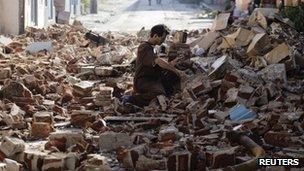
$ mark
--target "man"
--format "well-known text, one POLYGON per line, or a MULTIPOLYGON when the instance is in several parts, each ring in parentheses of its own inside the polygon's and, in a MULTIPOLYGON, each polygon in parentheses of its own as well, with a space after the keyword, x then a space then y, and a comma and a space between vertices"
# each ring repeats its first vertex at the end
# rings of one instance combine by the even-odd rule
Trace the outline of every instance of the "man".
POLYGON ((165 25, 155 25, 151 30, 150 34, 150 38, 145 42, 141 43, 138 49, 136 63, 136 69, 134 79, 134 95, 131 101, 138 106, 143 106, 148 105, 150 101, 159 95, 171 96, 173 94, 180 88, 180 77, 184 75, 174 67, 176 61, 171 62, 170 64, 164 60, 158 57, 154 52, 154 45, 161 45, 165 41, 166 37, 169 33, 165 25))

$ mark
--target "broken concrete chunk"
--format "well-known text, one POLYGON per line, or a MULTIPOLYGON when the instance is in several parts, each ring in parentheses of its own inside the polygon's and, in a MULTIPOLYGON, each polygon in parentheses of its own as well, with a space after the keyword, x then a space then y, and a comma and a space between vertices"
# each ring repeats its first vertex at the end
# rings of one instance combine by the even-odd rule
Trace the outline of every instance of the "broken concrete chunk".
POLYGON ((108 132, 104 132, 106 133, 102 133, 99 138, 99 146, 101 150, 112 150, 117 149, 117 148, 122 146, 126 146, 127 147, 132 145, 130 136, 126 133, 122 133, 108 132))
POLYGON ((224 75, 227 68, 226 64, 228 60, 228 58, 225 54, 225 56, 223 56, 219 58, 213 63, 211 67, 214 69, 209 73, 208 77, 211 79, 218 79, 224 75))
POLYGON ((290 47, 285 43, 283 43, 281 44, 276 47, 271 51, 265 55, 265 58, 268 64, 275 64, 279 62, 289 56, 291 53, 290 47))
POLYGON ((212 26, 212 30, 219 31, 217 30, 222 30, 226 28, 228 24, 228 20, 231 14, 229 13, 221 13, 217 15, 214 21, 212 26))
POLYGON ((44 51, 51 52, 53 48, 52 42, 50 41, 48 42, 35 42, 30 44, 26 49, 26 51, 30 53, 30 54, 34 54, 40 52, 40 51, 44 51))
POLYGON ((16 154, 19 153, 23 152, 25 149, 25 142, 22 140, 17 138, 11 137, 6 137, 8 136, 4 137, 1 143, 0 147, 0 151, 2 151, 7 157, 11 157, 16 154))
POLYGON ((273 64, 268 66, 259 72, 258 74, 261 75, 262 79, 266 82, 271 81, 271 82, 275 82, 286 83, 287 81, 287 77, 286 73, 285 64, 273 64))

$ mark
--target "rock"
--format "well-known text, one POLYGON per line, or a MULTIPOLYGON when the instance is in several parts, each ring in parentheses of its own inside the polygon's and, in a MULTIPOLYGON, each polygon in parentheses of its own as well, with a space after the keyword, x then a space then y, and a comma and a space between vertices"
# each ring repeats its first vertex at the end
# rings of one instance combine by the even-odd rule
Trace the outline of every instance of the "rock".
POLYGON ((23 152, 25 149, 25 142, 22 140, 17 138, 11 137, 7 137, 7 136, 3 138, 0 147, 0 151, 6 155, 4 156, 11 157, 15 155, 15 154, 23 152))
POLYGON ((104 133, 102 133, 99 138, 99 146, 101 150, 113 150, 118 148, 122 146, 127 146, 125 147, 131 146, 131 139, 129 135, 125 133, 124 133, 106 132, 104 133))
POLYGON ((49 123, 45 122, 34 122, 33 124, 32 122, 31 129, 31 137, 35 139, 43 139, 47 138, 50 134, 50 133, 54 131, 54 129, 49 123))

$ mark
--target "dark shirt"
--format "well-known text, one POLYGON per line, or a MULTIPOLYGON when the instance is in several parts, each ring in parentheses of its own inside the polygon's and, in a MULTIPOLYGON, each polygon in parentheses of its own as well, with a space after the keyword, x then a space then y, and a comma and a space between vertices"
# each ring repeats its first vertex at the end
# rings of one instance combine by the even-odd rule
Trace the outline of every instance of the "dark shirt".
POLYGON ((153 80, 157 81, 160 78, 161 74, 161 68, 157 65, 155 64, 155 60, 157 57, 155 53, 154 54, 154 49, 152 45, 151 44, 147 42, 143 42, 143 43, 139 45, 137 54, 136 65, 136 69, 134 79, 134 83, 135 87, 136 87, 140 86, 135 83, 141 82, 138 80, 148 80, 146 79, 153 81, 153 80))

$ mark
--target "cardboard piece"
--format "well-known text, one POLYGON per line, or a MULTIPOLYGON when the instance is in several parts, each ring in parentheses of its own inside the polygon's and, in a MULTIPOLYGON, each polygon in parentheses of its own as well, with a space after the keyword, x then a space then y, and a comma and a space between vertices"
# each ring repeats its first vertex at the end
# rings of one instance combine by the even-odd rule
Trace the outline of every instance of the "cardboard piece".
POLYGON ((276 47, 271 51, 267 54, 265 56, 265 60, 266 60, 268 64, 275 64, 279 62, 290 55, 290 47, 285 43, 283 43, 281 44, 276 47))
POLYGON ((247 46, 253 38, 256 35, 251 31, 246 29, 240 28, 234 33, 226 36, 225 36, 221 44, 222 45, 219 45, 218 49, 232 48, 234 47, 247 46))
POLYGON ((216 31, 225 29, 226 28, 228 24, 228 20, 231 14, 229 13, 221 13, 217 15, 213 23, 212 30, 216 31))
POLYGON ((256 34, 253 38, 252 41, 248 47, 247 52, 247 54, 251 56, 254 55, 258 54, 259 50, 263 49, 264 46, 265 48, 267 41, 268 43, 268 38, 266 34, 264 33, 258 33, 260 34, 256 34))
POLYGON ((254 11, 256 12, 253 12, 249 18, 248 25, 252 26, 256 26, 258 25, 265 29, 267 29, 267 22, 266 17, 261 13, 263 12, 258 11, 254 11))
POLYGON ((218 32, 214 32, 212 31, 207 33, 202 37, 198 39, 198 41, 193 42, 189 45, 192 47, 195 47, 193 46, 198 45, 200 49, 201 48, 205 50, 203 51, 207 51, 211 46, 214 42, 220 35, 218 32))

